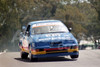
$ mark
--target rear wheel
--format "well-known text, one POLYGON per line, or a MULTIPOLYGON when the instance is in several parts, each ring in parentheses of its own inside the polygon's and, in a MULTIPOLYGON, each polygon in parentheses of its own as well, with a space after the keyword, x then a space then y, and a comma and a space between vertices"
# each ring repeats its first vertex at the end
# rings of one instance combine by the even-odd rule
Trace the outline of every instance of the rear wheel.
POLYGON ((34 58, 31 53, 31 45, 29 48, 29 57, 30 61, 35 62, 33 61, 38 61, 38 58, 34 58))
POLYGON ((77 60, 77 58, 80 56, 78 55, 70 55, 71 58, 77 60))
POLYGON ((27 59, 28 57, 28 53, 24 52, 21 51, 21 58, 23 59, 27 59))

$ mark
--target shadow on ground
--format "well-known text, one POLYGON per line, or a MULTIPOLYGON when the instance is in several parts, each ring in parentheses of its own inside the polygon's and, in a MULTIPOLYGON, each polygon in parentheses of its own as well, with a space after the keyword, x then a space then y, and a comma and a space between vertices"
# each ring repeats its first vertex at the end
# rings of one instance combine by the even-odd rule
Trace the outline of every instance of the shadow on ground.
MULTIPOLYGON (((76 59, 72 59, 63 57, 50 57, 48 58, 39 58, 38 61, 33 61, 36 62, 55 62, 68 61, 76 61, 76 59)), ((25 59, 17 58, 13 58, 16 60, 24 62, 31 62, 29 58, 25 59)))

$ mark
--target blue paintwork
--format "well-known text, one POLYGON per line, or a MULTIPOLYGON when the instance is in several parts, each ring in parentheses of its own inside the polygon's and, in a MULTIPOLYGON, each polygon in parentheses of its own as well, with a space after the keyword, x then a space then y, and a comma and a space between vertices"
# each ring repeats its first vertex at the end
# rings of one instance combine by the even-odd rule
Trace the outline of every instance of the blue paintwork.
POLYGON ((78 45, 77 40, 74 38, 74 36, 69 32, 68 33, 49 33, 49 34, 38 34, 38 35, 33 35, 31 37, 32 38, 32 42, 34 42, 35 45, 35 47, 37 50, 38 48, 57 48, 57 47, 51 47, 51 44, 50 44, 51 42, 62 42, 62 47, 66 47, 66 46, 75 46, 75 45, 78 45), (59 36, 49 36, 48 38, 46 35, 52 35, 54 34, 56 35, 59 34, 59 36), (42 39, 44 39, 43 41, 42 39), (67 35, 67 36, 66 35, 67 35), (41 40, 42 40, 42 41, 41 40))
MULTIPOLYGON (((30 45, 31 45, 32 49, 36 49, 45 48, 43 49, 48 48, 56 48, 69 46, 73 46, 77 45, 78 47, 78 43, 76 39, 70 32, 62 33, 53 33, 39 34, 32 35, 31 32, 30 30, 30 35, 31 36, 27 36, 26 40, 27 40, 30 45), (57 46, 52 46, 52 44, 50 44, 55 42, 59 42, 57 43, 61 42, 61 44, 54 44, 57 46), (33 43, 34 45, 35 46, 32 45, 33 43)), ((73 55, 78 55, 78 51, 77 53, 55 53, 51 54, 39 55, 32 55, 35 57, 45 57, 58 56, 73 55)), ((29 29, 31 30, 32 29, 32 25, 40 23, 46 23, 50 22, 54 23, 55 22, 59 22, 63 24, 61 21, 57 20, 44 20, 42 21, 34 21, 29 23, 28 26, 29 24, 31 28, 29 29)), ((25 36, 27 35, 23 35, 22 38, 25 39, 25 36)), ((20 42, 22 42, 21 40, 20 42)))
MULTIPOLYGON (((75 46, 73 45, 78 45, 77 41, 73 35, 69 32, 65 33, 51 33, 43 34, 31 35, 31 33, 29 34, 32 36, 30 36, 29 40, 32 40, 30 42, 32 43, 33 42, 35 45, 36 50, 38 48, 50 48, 50 42, 59 42, 59 41, 63 42, 63 46, 73 46, 71 45, 75 46), (73 40, 73 42, 69 42, 68 44, 68 40, 73 40), (53 34, 58 35, 60 36, 52 36, 53 34), (44 39, 46 40, 38 41, 42 39, 44 39), (51 35, 47 37, 46 35, 51 35), (54 41, 53 39, 54 37, 54 41), (63 38, 65 39, 62 39, 63 38)), ((31 22, 28 24, 32 26, 33 24, 44 23, 53 22, 51 23, 58 22, 59 22, 63 24, 61 21, 57 20, 45 20, 41 21, 37 21, 31 22)), ((54 47, 53 47, 51 48, 56 48, 54 47)), ((31 27, 31 29, 32 29, 32 28, 31 27)))

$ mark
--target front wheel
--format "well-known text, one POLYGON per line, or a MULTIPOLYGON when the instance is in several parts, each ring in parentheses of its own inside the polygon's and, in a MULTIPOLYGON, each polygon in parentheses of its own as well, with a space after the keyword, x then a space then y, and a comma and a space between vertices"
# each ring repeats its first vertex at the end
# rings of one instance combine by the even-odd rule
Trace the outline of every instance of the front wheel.
POLYGON ((28 55, 29 54, 21 51, 21 58, 23 59, 27 59, 28 55))
POLYGON ((69 56, 73 59, 76 59, 80 56, 78 55, 71 55, 69 56))
POLYGON ((30 61, 35 62, 33 61, 38 61, 38 58, 34 58, 31 53, 31 45, 29 48, 29 57, 30 61))

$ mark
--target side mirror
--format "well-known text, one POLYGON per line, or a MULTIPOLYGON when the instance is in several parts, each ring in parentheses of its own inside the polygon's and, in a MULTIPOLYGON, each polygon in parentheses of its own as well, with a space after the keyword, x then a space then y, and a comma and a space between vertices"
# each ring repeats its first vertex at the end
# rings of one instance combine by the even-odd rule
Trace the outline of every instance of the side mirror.
POLYGON ((26 26, 22 26, 22 31, 24 32, 26 30, 26 26))
POLYGON ((72 28, 69 28, 70 33, 72 30, 72 28))
POLYGON ((27 31, 26 30, 26 35, 29 36, 31 34, 27 31))

